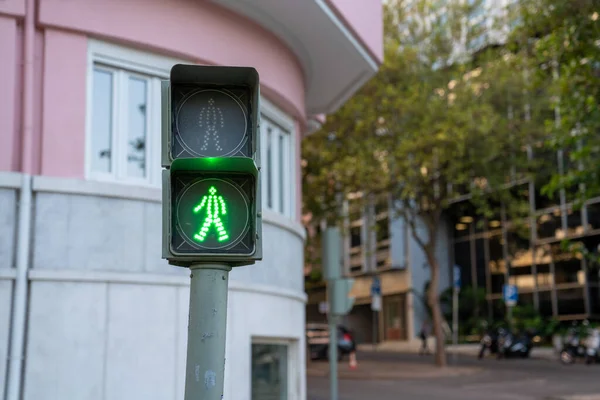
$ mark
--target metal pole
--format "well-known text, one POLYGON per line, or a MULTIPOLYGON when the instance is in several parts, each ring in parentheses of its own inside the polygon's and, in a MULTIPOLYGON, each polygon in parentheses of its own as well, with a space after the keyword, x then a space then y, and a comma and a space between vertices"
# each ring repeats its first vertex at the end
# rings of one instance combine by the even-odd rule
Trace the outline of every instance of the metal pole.
POLYGON ((23 174, 19 197, 18 216, 18 225, 16 257, 16 275, 14 287, 12 317, 12 323, 10 328, 9 357, 6 392, 6 400, 19 400, 22 396, 23 369, 25 352, 25 342, 27 318, 28 286, 28 271, 30 259, 30 249, 32 206, 32 176, 23 174))
POLYGON ((221 400, 223 395, 224 381, 227 307, 228 283, 228 275, 231 270, 230 266, 218 264, 199 264, 191 266, 190 308, 188 326, 188 340, 186 370, 185 400, 221 400))
POLYGON ((372 321, 373 322, 372 327, 372 333, 373 339, 372 337, 373 348, 374 352, 377 348, 377 333, 378 315, 378 311, 371 311, 373 312, 373 316, 372 321))
POLYGON ((458 309, 459 305, 458 298, 458 288, 454 285, 453 294, 453 298, 452 302, 453 306, 453 325, 452 329, 453 333, 453 344, 455 347, 453 354, 454 356, 454 360, 456 360, 456 354, 457 350, 456 347, 458 343, 458 309))
POLYGON ((329 363, 330 371, 329 375, 330 381, 330 400, 338 400, 338 369, 337 371, 338 364, 337 331, 337 322, 339 317, 330 313, 328 317, 329 331, 329 363))

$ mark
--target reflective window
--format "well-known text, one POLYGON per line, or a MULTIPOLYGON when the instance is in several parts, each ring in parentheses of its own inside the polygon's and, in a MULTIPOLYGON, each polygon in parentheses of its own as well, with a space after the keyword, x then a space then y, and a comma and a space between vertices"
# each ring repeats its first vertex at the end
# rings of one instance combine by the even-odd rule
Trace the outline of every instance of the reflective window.
POLYGON ((586 205, 588 226, 590 230, 600 229, 600 203, 593 203, 586 205))
POLYGON ((148 120, 147 107, 147 81, 143 79, 129 77, 128 85, 129 89, 128 104, 128 132, 127 155, 127 172, 129 176, 137 178, 146 178, 147 120, 148 120))
POLYGON ((268 209, 290 217, 292 217, 294 212, 292 205, 293 195, 295 192, 295 178, 292 174, 292 165, 295 159, 292 146, 291 132, 286 130, 264 115, 261 118, 263 149, 263 166, 262 170, 263 184, 263 206, 268 209))
POLYGON ((572 289, 565 289, 557 290, 558 315, 575 315, 586 314, 585 305, 584 288, 574 288, 572 289))
POLYGON ((559 238, 559 239, 564 237, 562 230, 561 212, 558 208, 551 212, 543 214, 537 217, 537 239, 559 238))
POLYGON ((546 291, 542 291, 538 292, 539 306, 539 311, 542 316, 548 317, 553 315, 552 302, 552 292, 548 290, 546 291))
POLYGON ((160 110, 160 78, 142 75, 126 70, 100 64, 96 64, 93 69, 93 76, 90 97, 90 119, 88 155, 88 174, 90 178, 140 184, 160 185, 160 164, 158 160, 158 154, 160 150, 160 118, 151 118, 149 107, 153 104, 156 110, 160 110), (152 154, 156 155, 157 159, 152 161, 152 154))
POLYGON ((555 278, 554 277, 556 285, 577 283, 581 285, 585 285, 585 278, 583 274, 581 255, 561 251, 560 245, 552 245, 552 257, 554 262, 555 278))
POLYGON ((251 367, 251 374, 252 400, 288 400, 288 346, 281 344, 256 344, 252 344, 251 367))
POLYGON ((489 268, 491 279, 491 285, 492 293, 502 293, 502 288, 505 283, 505 275, 506 271, 503 254, 502 245, 502 238, 500 233, 490 235, 489 244, 490 257, 488 266, 489 268))
POLYGON ((463 241, 455 244, 454 249, 455 255, 454 253, 455 264, 459 266, 461 270, 461 284, 466 287, 467 286, 473 286, 473 279, 471 267, 471 262, 470 241, 463 241))
POLYGON ((112 155, 113 145, 112 135, 113 131, 112 127, 113 121, 113 72, 95 67, 93 74, 93 89, 92 110, 91 154, 91 167, 93 171, 104 173, 110 173, 112 170, 112 155))

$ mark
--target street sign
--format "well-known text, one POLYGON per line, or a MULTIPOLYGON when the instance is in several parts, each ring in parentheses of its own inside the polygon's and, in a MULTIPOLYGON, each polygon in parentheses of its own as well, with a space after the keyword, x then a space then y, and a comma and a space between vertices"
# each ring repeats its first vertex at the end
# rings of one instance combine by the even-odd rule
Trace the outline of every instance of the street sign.
POLYGON ((262 258, 262 230, 260 176, 259 93, 259 77, 255 68, 188 65, 177 64, 171 69, 170 80, 162 82, 162 147, 161 161, 163 169, 163 257, 172 265, 187 266, 197 263, 225 262, 230 266, 249 265, 262 258))
POLYGON ((372 311, 377 311, 377 312, 381 311, 382 307, 382 296, 378 294, 374 295, 372 295, 371 300, 371 307, 372 311))
POLYGON ((514 285, 504 285, 503 288, 503 299, 506 305, 510 307, 512 307, 516 305, 518 300, 518 291, 516 286, 514 285))
POLYGON ((320 301, 318 306, 319 308, 319 313, 323 314, 327 314, 329 309, 328 303, 324 301, 320 301))
POLYGON ((374 276, 372 281, 371 290, 371 295, 373 296, 377 295, 381 295, 381 282, 379 277, 378 276, 374 276))
POLYGON ((460 289, 461 285, 461 271, 460 266, 455 265, 453 269, 453 280, 454 288, 456 289, 460 289))

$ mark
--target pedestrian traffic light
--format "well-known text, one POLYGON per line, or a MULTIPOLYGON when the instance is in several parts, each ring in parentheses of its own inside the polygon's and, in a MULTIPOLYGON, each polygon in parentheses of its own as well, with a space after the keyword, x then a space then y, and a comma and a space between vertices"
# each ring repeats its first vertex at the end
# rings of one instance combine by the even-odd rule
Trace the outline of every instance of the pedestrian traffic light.
POLYGON ((236 266, 252 264, 262 258, 260 178, 259 107, 259 77, 255 68, 187 65, 178 64, 171 69, 170 80, 162 83, 162 116, 163 218, 163 257, 173 265, 186 266, 196 263, 221 262, 236 266))
POLYGON ((355 301, 355 297, 348 297, 354 283, 354 279, 348 278, 341 278, 328 282, 329 284, 333 285, 332 289, 331 312, 334 315, 347 315, 353 307, 355 301))

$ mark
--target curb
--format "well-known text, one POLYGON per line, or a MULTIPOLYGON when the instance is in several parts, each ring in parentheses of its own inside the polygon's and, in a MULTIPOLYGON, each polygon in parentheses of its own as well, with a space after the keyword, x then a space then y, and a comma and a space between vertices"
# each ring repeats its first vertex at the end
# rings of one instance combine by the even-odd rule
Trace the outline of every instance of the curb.
MULTIPOLYGON (((404 373, 392 372, 371 372, 363 370, 350 371, 338 370, 338 379, 353 380, 385 380, 408 379, 423 379, 448 378, 473 375, 481 372, 483 368, 473 367, 457 369, 456 368, 440 370, 433 369, 426 372, 418 373, 412 373, 408 372, 404 373)), ((329 377, 329 370, 307 369, 306 376, 326 378, 329 377)))

